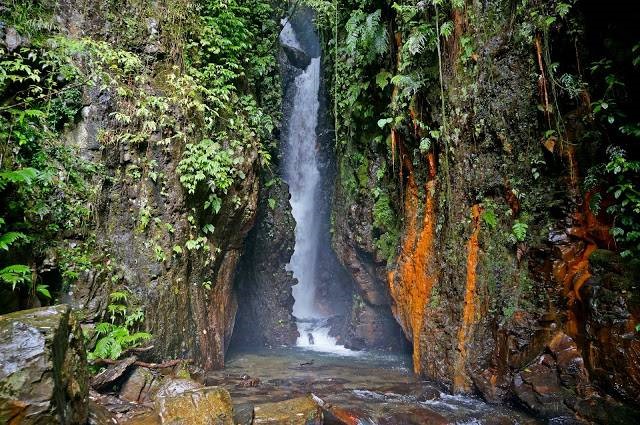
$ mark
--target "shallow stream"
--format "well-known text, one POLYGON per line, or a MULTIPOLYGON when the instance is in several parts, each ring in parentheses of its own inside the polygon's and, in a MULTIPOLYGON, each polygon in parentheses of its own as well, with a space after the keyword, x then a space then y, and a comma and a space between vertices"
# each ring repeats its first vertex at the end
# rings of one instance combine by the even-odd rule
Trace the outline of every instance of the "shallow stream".
POLYGON ((311 393, 353 418, 353 424, 377 424, 381 425, 424 424, 535 424, 542 423, 506 406, 494 406, 472 397, 446 394, 436 384, 420 380, 411 374, 411 358, 396 354, 351 352, 346 355, 323 353, 302 348, 284 348, 257 352, 238 352, 230 354, 224 370, 213 372, 206 376, 206 384, 223 386, 230 391, 236 409, 246 409, 255 404, 283 400, 311 393))

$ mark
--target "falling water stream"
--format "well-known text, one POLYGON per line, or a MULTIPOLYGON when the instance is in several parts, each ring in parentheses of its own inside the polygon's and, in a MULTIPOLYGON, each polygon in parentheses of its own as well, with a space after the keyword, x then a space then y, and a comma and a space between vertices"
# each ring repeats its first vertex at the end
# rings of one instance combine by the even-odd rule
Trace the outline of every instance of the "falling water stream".
MULTIPOLYGON (((320 237, 319 233, 321 216, 318 204, 322 180, 319 164, 317 129, 320 104, 319 98, 320 80, 320 56, 311 58, 307 66, 295 77, 292 106, 286 121, 285 142, 285 177, 290 188, 292 213, 296 223, 295 234, 295 248, 288 267, 298 282, 293 288, 294 305, 293 310, 300 336, 297 341, 297 345, 311 349, 349 354, 354 352, 336 344, 336 339, 329 335, 328 320, 318 307, 316 297, 318 277, 318 260, 320 237)), ((291 24, 285 19, 280 37, 281 44, 302 52, 304 50, 291 24)))
MULTIPOLYGON (((339 409, 350 418, 350 423, 363 425, 438 424, 474 425, 515 424, 538 425, 537 421, 503 406, 491 406, 475 398, 448 394, 437 385, 423 380, 411 372, 411 357, 405 354, 376 351, 355 352, 339 345, 330 334, 326 306, 319 303, 318 290, 321 267, 320 256, 324 248, 323 221, 323 192, 328 176, 323 175, 322 151, 318 137, 322 116, 320 97, 321 69, 317 36, 307 33, 313 29, 311 21, 297 33, 295 28, 284 20, 280 40, 282 45, 293 50, 296 60, 287 59, 288 68, 283 127, 284 177, 289 185, 292 213, 296 223, 294 252, 287 267, 299 282, 292 289, 294 300, 293 310, 299 334, 296 347, 276 347, 228 353, 224 370, 209 372, 206 381, 208 385, 220 385, 230 390, 237 411, 265 402, 276 402, 313 393, 335 412, 339 409), (259 386, 247 385, 247 376, 260 378, 259 386)), ((326 417, 327 423, 337 423, 326 417)))

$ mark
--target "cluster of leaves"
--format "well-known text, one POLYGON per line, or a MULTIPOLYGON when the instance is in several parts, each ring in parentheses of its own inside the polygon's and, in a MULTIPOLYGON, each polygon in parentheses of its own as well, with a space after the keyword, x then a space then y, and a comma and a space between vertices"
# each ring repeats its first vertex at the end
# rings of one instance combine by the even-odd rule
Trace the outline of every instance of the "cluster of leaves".
MULTIPOLYGON (((548 120, 549 128, 544 135, 544 140, 551 140, 559 145, 556 151, 565 154, 567 144, 581 144, 596 152, 582 182, 585 195, 589 192, 590 208, 596 214, 602 214, 601 218, 611 224, 611 234, 624 258, 640 254, 640 207, 637 187, 640 177, 637 143, 640 138, 640 123, 634 113, 638 94, 637 80, 640 63, 640 44, 604 14, 590 30, 593 34, 589 40, 584 31, 584 13, 598 13, 596 9, 589 11, 590 5, 581 5, 574 0, 555 0, 532 5, 524 0, 517 7, 517 13, 524 18, 519 33, 527 43, 536 43, 548 92, 548 99, 538 106, 548 120), (573 130, 569 131, 563 112, 574 110, 577 102, 590 112, 583 115, 582 125, 589 130, 578 140, 566 140, 568 135, 572 138, 573 130), (571 49, 576 49, 578 63, 552 57, 552 45, 561 43, 553 38, 559 35, 571 39, 571 49), (589 63, 583 70, 580 62, 589 63)), ((539 177, 538 166, 532 169, 535 178, 539 177)))
MULTIPOLYGON (((407 146, 416 150, 416 158, 442 146, 444 132, 439 122, 420 122, 420 116, 409 116, 409 109, 415 110, 418 98, 430 96, 432 85, 439 79, 438 57, 440 44, 453 33, 453 24, 447 17, 452 9, 464 7, 460 0, 453 1, 431 0, 423 2, 401 1, 385 4, 363 0, 343 0, 335 2, 305 0, 301 3, 314 8, 318 14, 317 22, 330 49, 327 54, 334 66, 327 70, 332 73, 334 80, 333 89, 336 142, 339 151, 341 183, 349 197, 371 197, 375 207, 374 215, 381 217, 392 210, 396 195, 392 189, 397 186, 393 174, 376 180, 374 192, 363 190, 370 187, 368 181, 363 182, 361 176, 368 177, 367 163, 362 161, 362 152, 373 150, 387 160, 389 166, 395 167, 394 160, 397 149, 389 135, 389 128, 402 134, 407 146), (396 40, 390 33, 392 24, 396 40), (420 138, 414 137, 419 130, 420 138)), ((376 229, 376 245, 385 258, 393 257, 398 232, 392 220, 379 220, 376 229)), ((471 41, 467 39, 467 50, 471 49, 471 41)), ((431 111, 431 121, 437 114, 431 111)))
POLYGON ((596 214, 600 212, 603 199, 608 196, 606 212, 612 219, 611 233, 619 246, 622 256, 627 257, 640 255, 640 192, 637 187, 640 182, 640 161, 637 157, 638 151, 636 146, 640 138, 640 122, 634 114, 635 110, 633 95, 634 88, 627 85, 635 85, 640 67, 640 43, 628 47, 628 51, 622 51, 623 63, 616 65, 612 59, 605 58, 595 61, 590 68, 593 80, 592 88, 600 96, 593 101, 592 106, 593 116, 599 125, 593 136, 598 137, 609 136, 604 139, 612 141, 604 147, 606 154, 606 160, 591 167, 585 179, 585 190, 593 190, 599 187, 603 189, 594 193, 590 207, 596 214), (617 69, 628 71, 619 75, 617 69))
POLYGON ((81 106, 81 71, 68 59, 72 53, 69 46, 59 43, 49 33, 51 29, 49 11, 39 2, 27 2, 2 9, 0 18, 30 37, 30 43, 9 51, 0 46, 0 175, 0 195, 4 199, 0 209, 0 220, 3 254, 0 258, 0 266, 4 266, 0 279, 14 288, 18 285, 30 285, 32 292, 50 298, 47 287, 29 266, 21 264, 41 255, 53 245, 53 241, 62 233, 72 236, 80 233, 89 219, 95 189, 86 183, 87 176, 93 175, 97 170, 95 166, 81 159, 73 149, 66 146, 61 137, 67 125, 73 121, 81 106))
POLYGON ((279 98, 269 98, 273 91, 278 91, 273 75, 277 73, 273 46, 263 41, 255 44, 265 32, 276 34, 273 16, 274 10, 267 2, 254 0, 248 3, 231 0, 226 2, 212 1, 201 2, 197 12, 200 21, 187 46, 187 71, 192 77, 202 95, 201 110, 202 134, 208 136, 187 144, 178 168, 181 182, 190 194, 204 193, 205 207, 215 214, 220 210, 223 196, 236 179, 245 177, 239 165, 243 163, 246 150, 259 150, 264 165, 268 165, 270 154, 263 147, 273 141, 272 133, 275 127, 276 107, 279 103, 279 98), (262 97, 264 106, 258 106, 258 100, 262 97))
POLYGON ((108 359, 117 360, 125 350, 137 347, 144 342, 149 340, 153 335, 139 330, 144 323, 144 311, 140 308, 131 309, 128 303, 129 293, 125 291, 115 291, 110 294, 110 302, 107 307, 108 321, 104 321, 96 324, 95 330, 98 337, 94 349, 88 352, 88 360, 103 359, 108 359))
MULTIPOLYGON (((624 149, 618 146, 612 145, 607 148, 608 161, 594 166, 589 170, 589 174, 585 180, 585 186, 587 190, 597 189, 598 185, 604 184, 606 188, 606 194, 610 199, 609 204, 606 208, 606 213, 612 217, 613 224, 610 230, 611 234, 618 244, 623 257, 631 257, 640 254, 640 191, 637 186, 640 179, 640 161, 630 159, 624 149)), ((603 194, 596 191, 592 196, 590 206, 591 210, 596 214, 600 213, 603 202, 603 194)))

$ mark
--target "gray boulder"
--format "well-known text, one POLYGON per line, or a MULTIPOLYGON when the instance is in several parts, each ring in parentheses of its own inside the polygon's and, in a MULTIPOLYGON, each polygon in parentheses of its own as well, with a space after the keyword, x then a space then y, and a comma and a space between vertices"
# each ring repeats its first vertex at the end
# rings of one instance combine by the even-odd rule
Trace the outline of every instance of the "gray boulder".
POLYGON ((0 423, 19 424, 42 424, 49 423, 72 424, 86 424, 88 416, 88 373, 86 355, 80 328, 67 305, 52 306, 15 312, 0 317, 0 423))

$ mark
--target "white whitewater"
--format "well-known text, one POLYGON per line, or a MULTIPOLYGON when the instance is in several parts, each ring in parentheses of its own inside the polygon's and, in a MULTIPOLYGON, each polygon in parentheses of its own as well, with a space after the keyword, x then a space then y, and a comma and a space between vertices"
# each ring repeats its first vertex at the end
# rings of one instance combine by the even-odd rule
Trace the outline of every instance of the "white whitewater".
MULTIPOLYGON (((320 219, 317 204, 320 194, 321 175, 319 169, 318 151, 316 129, 318 123, 320 76, 320 57, 314 57, 310 62, 306 69, 295 78, 292 108, 286 124, 285 156, 284 160, 285 178, 290 188, 292 213, 296 223, 294 252, 288 266, 298 282, 292 289, 294 300, 293 311, 300 336, 297 341, 298 346, 320 351, 343 353, 352 351, 336 344, 336 339, 330 336, 326 318, 317 308, 315 296, 316 290, 320 219)), ((283 20, 283 28, 280 37, 281 44, 303 50, 294 31, 289 22, 283 20)))

